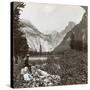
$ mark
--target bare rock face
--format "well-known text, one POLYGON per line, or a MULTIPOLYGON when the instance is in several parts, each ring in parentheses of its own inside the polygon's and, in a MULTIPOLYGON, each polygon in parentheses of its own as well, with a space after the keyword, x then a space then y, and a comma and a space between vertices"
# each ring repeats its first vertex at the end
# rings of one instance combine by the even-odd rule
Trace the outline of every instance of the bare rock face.
POLYGON ((81 7, 85 9, 85 12, 82 18, 82 19, 79 24, 75 25, 72 29, 72 30, 67 33, 63 40, 54 50, 54 52, 61 52, 65 50, 70 49, 70 48, 73 49, 81 51, 87 51, 87 26, 88 28, 87 23, 87 7, 81 7))
POLYGON ((83 8, 85 9, 85 12, 80 23, 73 28, 72 31, 73 31, 71 35, 73 34, 73 40, 71 37, 71 42, 72 46, 71 47, 72 49, 81 50, 81 51, 86 50, 87 52, 87 26, 88 28, 87 23, 87 7, 83 8), (73 43, 73 44, 72 45, 72 43, 73 43))
POLYGON ((31 51, 35 51, 39 52, 40 50, 40 44, 42 48, 42 51, 46 52, 49 51, 49 52, 54 50, 62 41, 65 36, 75 25, 75 23, 73 22, 69 22, 67 26, 66 26, 64 30, 62 30, 62 32, 55 31, 49 32, 51 33, 45 34, 41 33, 36 27, 29 22, 24 20, 25 21, 21 20, 22 25, 23 23, 23 28, 22 26, 21 31, 26 35, 24 36, 27 40, 27 43, 29 47, 30 52, 31 51))

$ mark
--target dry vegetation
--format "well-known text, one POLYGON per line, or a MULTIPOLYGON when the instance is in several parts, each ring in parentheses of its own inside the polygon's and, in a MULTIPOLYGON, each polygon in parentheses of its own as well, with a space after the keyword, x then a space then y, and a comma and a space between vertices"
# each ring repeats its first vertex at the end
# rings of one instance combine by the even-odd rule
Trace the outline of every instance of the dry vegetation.
MULTIPOLYGON (((40 69, 45 71, 49 73, 49 74, 58 75, 61 77, 61 82, 56 85, 64 85, 79 84, 87 84, 87 54, 86 52, 82 52, 70 49, 68 50, 67 50, 60 54, 58 59, 55 59, 55 55, 51 57, 50 58, 49 56, 47 61, 39 61, 39 60, 35 62, 31 61, 30 62, 33 66, 35 65, 39 65, 39 67, 40 69)), ((33 82, 29 81, 31 82, 25 82, 20 74, 20 71, 23 66, 23 59, 22 58, 19 60, 22 60, 19 64, 15 65, 14 66, 14 86, 15 88, 26 87, 31 87, 31 83, 33 82)), ((44 86, 40 84, 39 86, 44 86)), ((37 82, 40 83, 42 82, 37 82)))

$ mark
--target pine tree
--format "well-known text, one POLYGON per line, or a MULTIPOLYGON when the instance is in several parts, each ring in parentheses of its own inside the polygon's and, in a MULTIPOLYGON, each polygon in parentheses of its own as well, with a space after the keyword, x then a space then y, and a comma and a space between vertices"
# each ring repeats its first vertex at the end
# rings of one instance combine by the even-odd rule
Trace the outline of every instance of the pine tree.
POLYGON ((20 15, 20 10, 21 12, 23 7, 24 9, 25 5, 23 2, 15 2, 11 4, 13 4, 13 18, 12 16, 13 20, 13 45, 14 49, 13 47, 14 51, 14 56, 17 57, 18 55, 22 55, 22 56, 26 54, 28 50, 28 47, 27 42, 25 37, 23 37, 24 35, 25 34, 20 31, 20 27, 24 26, 20 24, 20 17, 19 19, 20 15))

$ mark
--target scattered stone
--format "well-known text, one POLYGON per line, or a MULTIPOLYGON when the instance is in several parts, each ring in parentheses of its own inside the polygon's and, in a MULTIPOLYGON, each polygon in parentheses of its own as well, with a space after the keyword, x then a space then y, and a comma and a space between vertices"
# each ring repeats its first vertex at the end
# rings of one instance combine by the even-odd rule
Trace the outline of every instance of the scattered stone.
POLYGON ((27 82, 28 80, 28 82, 26 86, 25 85, 24 83, 25 88, 27 86, 29 87, 33 87, 44 86, 49 86, 58 85, 61 81, 61 79, 59 75, 52 75, 48 73, 47 72, 40 69, 36 68, 36 66, 32 66, 31 69, 32 73, 29 73, 28 68, 26 67, 22 68, 21 71, 22 76, 23 74, 24 80, 25 81, 27 82))

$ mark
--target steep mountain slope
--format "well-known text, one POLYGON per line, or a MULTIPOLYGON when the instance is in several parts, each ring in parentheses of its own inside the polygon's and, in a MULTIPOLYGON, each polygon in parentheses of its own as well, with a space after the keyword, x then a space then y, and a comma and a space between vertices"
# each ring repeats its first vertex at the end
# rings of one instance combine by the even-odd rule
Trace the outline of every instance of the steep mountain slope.
POLYGON ((72 30, 67 33, 63 40, 54 50, 55 54, 57 52, 61 52, 69 48, 70 48, 78 50, 82 50, 87 49, 87 9, 83 16, 81 22, 75 26, 72 30))
POLYGON ((37 29, 36 29, 34 25, 33 26, 30 22, 24 21, 22 21, 23 25, 23 29, 22 27, 21 30, 24 34, 25 32, 25 37, 26 37, 30 52, 31 51, 35 51, 39 52, 40 50, 40 45, 42 49, 42 51, 46 52, 49 51, 49 52, 54 50, 54 48, 56 48, 61 42, 65 36, 67 32, 68 32, 73 28, 75 24, 72 22, 70 22, 62 32, 53 31, 52 33, 47 34, 47 35, 42 33, 37 29))
POLYGON ((56 45, 57 47, 62 41, 65 36, 75 25, 75 23, 73 22, 69 22, 67 26, 66 25, 65 29, 60 32, 54 31, 49 35, 51 38, 52 45, 53 43, 56 49, 56 45))

